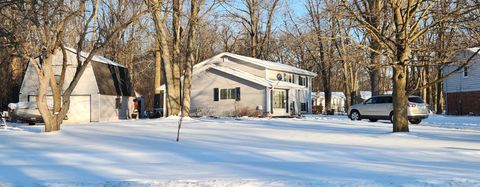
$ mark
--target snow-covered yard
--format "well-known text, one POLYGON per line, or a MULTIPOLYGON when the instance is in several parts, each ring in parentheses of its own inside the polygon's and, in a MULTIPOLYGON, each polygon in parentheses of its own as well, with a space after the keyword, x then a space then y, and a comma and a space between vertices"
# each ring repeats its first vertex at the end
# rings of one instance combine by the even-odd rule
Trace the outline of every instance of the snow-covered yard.
POLYGON ((177 119, 123 121, 82 125, 64 125, 62 131, 54 133, 41 133, 42 126, 18 126, 0 130, 0 186, 63 186, 104 186, 263 186, 404 186, 480 186, 480 118, 470 117, 449 117, 435 116, 425 121, 424 125, 411 125, 411 133, 391 133, 391 124, 384 122, 351 121, 343 116, 337 117, 308 116, 304 119, 213 119, 205 118, 184 120, 180 142, 175 142, 177 119))

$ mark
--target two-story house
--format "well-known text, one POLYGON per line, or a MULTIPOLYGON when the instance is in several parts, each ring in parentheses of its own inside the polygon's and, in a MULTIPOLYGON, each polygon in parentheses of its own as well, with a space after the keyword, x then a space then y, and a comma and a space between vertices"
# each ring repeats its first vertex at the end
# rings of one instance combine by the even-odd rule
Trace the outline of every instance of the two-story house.
POLYGON ((204 116, 233 116, 240 110, 244 110, 257 111, 261 113, 268 113, 274 116, 283 116, 293 114, 308 113, 312 112, 311 94, 312 90, 312 78, 317 75, 312 72, 284 64, 228 53, 221 53, 194 66, 192 76, 191 99, 191 113, 204 116))

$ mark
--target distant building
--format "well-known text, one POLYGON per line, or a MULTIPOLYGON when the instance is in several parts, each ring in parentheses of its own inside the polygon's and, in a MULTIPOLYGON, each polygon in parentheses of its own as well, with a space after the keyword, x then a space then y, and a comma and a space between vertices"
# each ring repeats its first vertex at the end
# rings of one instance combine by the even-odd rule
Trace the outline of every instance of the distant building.
MULTIPOLYGON (((331 108, 335 110, 335 112, 345 112, 346 110, 346 98, 343 92, 332 92, 331 107, 331 108)), ((316 92, 312 95, 314 111, 316 113, 322 113, 325 105, 325 93, 323 92, 316 92)), ((372 94, 371 95, 371 91, 360 91, 359 97, 358 100, 362 101, 370 98, 372 94)))
MULTIPOLYGON (((446 98, 446 113, 449 115, 480 115, 480 55, 477 54, 468 65, 459 72, 453 75, 449 78, 444 81, 444 90, 446 98)), ((479 48, 476 48, 471 48, 459 51, 453 56, 452 61, 455 65, 449 65, 443 69, 443 74, 445 75, 459 68, 457 67, 468 60, 479 48)))

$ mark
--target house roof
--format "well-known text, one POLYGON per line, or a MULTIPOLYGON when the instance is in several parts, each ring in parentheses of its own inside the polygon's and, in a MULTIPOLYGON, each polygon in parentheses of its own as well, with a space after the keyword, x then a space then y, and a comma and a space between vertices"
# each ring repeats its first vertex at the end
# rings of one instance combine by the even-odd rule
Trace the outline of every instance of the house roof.
POLYGON ((218 58, 230 57, 236 59, 249 63, 263 67, 268 69, 282 71, 288 72, 305 75, 312 76, 316 76, 317 74, 313 72, 309 71, 289 65, 276 62, 273 62, 245 56, 235 54, 226 52, 223 52, 198 64, 194 66, 194 70, 196 67, 197 69, 201 68, 205 66, 210 62, 215 59, 218 58))
MULTIPOLYGON (((209 69, 214 69, 221 72, 226 73, 239 78, 261 85, 266 87, 281 88, 291 88, 304 89, 306 87, 295 84, 289 82, 269 80, 238 69, 222 66, 216 65, 209 62, 214 62, 214 60, 221 58, 228 57, 240 60, 249 63, 263 67, 268 69, 288 72, 310 76, 315 76, 318 74, 289 65, 254 58, 235 54, 226 52, 223 52, 199 63, 193 66, 193 74, 196 74, 205 71, 209 69)), ((165 89, 165 85, 163 84, 155 89, 159 90, 165 89)))
POLYGON ((283 81, 274 81, 259 77, 250 73, 232 68, 214 65, 211 65, 209 68, 215 69, 223 72, 243 79, 263 86, 277 88, 303 88, 305 87, 299 85, 283 81))
MULTIPOLYGON (((275 81, 260 77, 247 72, 232 68, 228 67, 220 66, 212 64, 207 64, 209 65, 202 66, 201 69, 198 69, 192 74, 196 74, 203 71, 204 70, 213 69, 233 76, 252 82, 262 86, 268 87, 279 88, 284 88, 289 89, 294 88, 301 89, 305 89, 305 87, 303 86, 288 82, 282 81, 275 81)), ((165 89, 165 84, 163 84, 155 89, 159 90, 165 89)))
POLYGON ((466 50, 470 51, 475 53, 476 52, 480 49, 480 47, 475 47, 471 48, 467 48, 466 50))
MULTIPOLYGON (((124 67, 125 69, 125 66, 117 63, 113 61, 102 56, 96 55, 95 54, 92 58, 92 60, 98 62, 115 66, 124 67)), ((80 52, 80 56, 84 58, 87 58, 89 55, 89 53, 85 52, 81 51, 83 52, 80 52)), ((75 54, 77 53, 76 49, 70 48, 69 47, 65 47, 65 49, 75 54)))

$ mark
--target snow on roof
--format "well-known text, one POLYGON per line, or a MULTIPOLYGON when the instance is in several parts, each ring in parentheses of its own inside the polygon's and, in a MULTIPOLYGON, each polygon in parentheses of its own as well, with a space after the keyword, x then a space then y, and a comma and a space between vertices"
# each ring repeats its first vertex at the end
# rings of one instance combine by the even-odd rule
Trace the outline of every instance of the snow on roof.
MULTIPOLYGON (((117 63, 113 61, 102 56, 96 55, 95 54, 92 58, 93 61, 100 62, 102 63, 125 68, 125 66, 117 63)), ((80 52, 80 56, 84 58, 87 58, 89 55, 89 53, 83 52, 84 51, 80 52)), ((77 52, 77 50, 72 48, 66 47, 64 48, 71 52, 76 54, 77 52)))
POLYGON ((228 74, 233 75, 240 78, 256 83, 260 85, 266 86, 270 86, 270 83, 265 79, 254 75, 246 72, 231 68, 226 67, 222 67, 215 65, 210 65, 208 69, 210 68, 215 69, 228 74))
POLYGON ((475 53, 476 52, 480 49, 480 47, 475 47, 471 48, 467 48, 466 50, 470 51, 475 53))
MULTIPOLYGON (((214 69, 245 80, 261 85, 266 87, 281 88, 288 88, 305 89, 305 87, 303 86, 288 82, 283 81, 279 81, 269 80, 265 78, 260 77, 247 72, 232 68, 228 67, 220 66, 212 64, 207 64, 209 65, 200 66, 202 67, 197 66, 197 70, 196 68, 193 73, 194 74, 204 71, 202 70, 213 69, 214 69)), ((156 90, 163 90, 165 89, 165 85, 163 83, 162 85, 156 88, 156 90)))
POLYGON ((257 65, 269 69, 282 71, 289 72, 306 75, 312 76, 316 76, 318 74, 309 71, 285 64, 263 60, 258 59, 250 57, 244 56, 226 52, 225 52, 215 55, 215 56, 195 65, 193 69, 204 69, 201 67, 205 67, 208 63, 214 59, 219 58, 225 57, 225 56, 233 58, 257 65))
POLYGON ((235 54, 226 52, 220 54, 222 54, 222 56, 229 56, 243 61, 252 63, 269 69, 290 72, 294 73, 307 75, 311 76, 315 76, 318 74, 302 69, 289 65, 276 62, 273 62, 245 56, 235 54))
POLYGON ((260 77, 257 76, 247 72, 232 68, 219 66, 215 65, 210 65, 209 68, 215 69, 223 72, 255 83, 264 86, 268 87, 281 88, 303 88, 305 87, 299 85, 287 82, 282 81, 278 81, 268 80, 264 78, 260 77))

